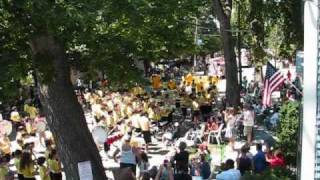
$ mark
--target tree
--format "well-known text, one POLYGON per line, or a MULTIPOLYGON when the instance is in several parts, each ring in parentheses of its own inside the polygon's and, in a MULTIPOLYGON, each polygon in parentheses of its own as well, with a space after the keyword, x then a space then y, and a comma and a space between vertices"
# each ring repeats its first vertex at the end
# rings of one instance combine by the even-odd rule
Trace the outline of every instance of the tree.
POLYGON ((230 24, 231 19, 232 5, 232 0, 228 0, 224 1, 220 0, 213 0, 213 9, 220 23, 220 31, 222 39, 225 64, 226 72, 225 70, 226 80, 226 97, 229 104, 229 105, 237 107, 240 105, 240 90, 238 81, 237 70, 237 65, 235 53, 234 49, 234 45, 232 37, 231 26, 231 22, 230 24))
POLYGON ((300 106, 299 102, 286 102, 286 103, 282 105, 280 112, 280 119, 279 126, 276 132, 276 136, 277 136, 279 140, 277 144, 282 151, 285 152, 286 164, 296 166, 297 152, 298 141, 300 120, 300 106))
POLYGON ((193 37, 189 30, 189 25, 178 20, 185 18, 187 19, 197 11, 197 3, 191 0, 160 2, 155 0, 121 1, 87 1, 83 0, 71 1, 15 1, 5 0, 0 2, 0 40, 1 44, 0 51, 0 69, 3 74, 0 82, 0 86, 7 90, 12 87, 32 71, 36 74, 40 96, 49 127, 52 132, 57 144, 57 149, 63 163, 66 176, 68 180, 78 179, 77 164, 82 161, 91 161, 94 179, 106 179, 100 156, 90 133, 87 127, 83 111, 76 99, 70 79, 70 65, 90 74, 96 70, 102 70, 110 77, 114 79, 115 84, 123 84, 137 78, 139 73, 133 65, 132 60, 147 58, 153 60, 172 57, 187 53, 193 46, 193 37))

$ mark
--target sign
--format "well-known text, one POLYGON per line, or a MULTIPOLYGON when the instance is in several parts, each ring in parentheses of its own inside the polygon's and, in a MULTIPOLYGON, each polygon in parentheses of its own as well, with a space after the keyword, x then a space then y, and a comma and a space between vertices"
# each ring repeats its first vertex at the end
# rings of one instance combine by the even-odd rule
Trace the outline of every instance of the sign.
POLYGON ((83 162, 79 162, 78 164, 78 168, 79 176, 80 180, 93 180, 93 176, 92 171, 91 162, 89 161, 85 161, 83 162))

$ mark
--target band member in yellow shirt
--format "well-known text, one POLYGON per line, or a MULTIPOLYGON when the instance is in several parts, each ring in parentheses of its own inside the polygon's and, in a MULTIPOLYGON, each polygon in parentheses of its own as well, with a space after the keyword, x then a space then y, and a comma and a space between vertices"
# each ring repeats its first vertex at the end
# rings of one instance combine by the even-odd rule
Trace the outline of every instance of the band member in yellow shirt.
POLYGON ((173 90, 176 89, 176 84, 174 80, 170 80, 168 83, 168 88, 169 90, 173 90))
POLYGON ((187 76, 185 78, 186 83, 188 84, 192 84, 192 83, 194 79, 191 73, 187 74, 187 76))
POLYGON ((153 74, 151 78, 152 82, 152 85, 153 89, 160 89, 161 85, 161 79, 160 75, 156 74, 154 74, 154 76, 153 74))

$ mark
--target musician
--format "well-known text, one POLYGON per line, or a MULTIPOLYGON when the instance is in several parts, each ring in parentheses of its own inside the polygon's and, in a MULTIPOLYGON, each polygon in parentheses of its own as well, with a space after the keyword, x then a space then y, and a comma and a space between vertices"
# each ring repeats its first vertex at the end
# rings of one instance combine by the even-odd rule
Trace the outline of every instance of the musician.
POLYGON ((132 123, 132 127, 135 128, 136 133, 137 132, 141 132, 141 128, 139 123, 140 115, 140 110, 136 109, 138 110, 135 110, 133 115, 128 119, 130 119, 132 123))
POLYGON ((120 161, 120 169, 128 168, 128 166, 131 170, 133 174, 136 174, 136 166, 137 162, 136 159, 139 158, 140 158, 140 152, 138 148, 134 147, 130 144, 131 138, 131 136, 126 135, 124 138, 124 142, 122 145, 121 149, 117 148, 117 149, 113 155, 113 157, 115 162, 118 162, 117 158, 116 158, 118 153, 121 152, 120 161))
POLYGON ((16 126, 17 128, 21 123, 21 118, 19 112, 18 112, 16 107, 14 107, 13 106, 12 111, 10 115, 10 118, 14 123, 16 126))
POLYGON ((116 124, 115 123, 113 115, 113 111, 111 110, 110 109, 105 117, 106 126, 108 127, 112 127, 116 124))
POLYGON ((24 106, 24 110, 27 114, 28 112, 29 117, 32 119, 36 118, 36 116, 38 113, 38 111, 36 107, 32 106, 32 104, 30 103, 26 103, 24 106))
POLYGON ((144 112, 139 119, 139 123, 141 127, 142 132, 145 143, 145 149, 147 153, 148 151, 148 144, 151 143, 151 139, 150 124, 149 119, 147 117, 147 113, 144 112))
POLYGON ((156 90, 161 88, 161 79, 160 75, 156 74, 153 74, 151 78, 152 84, 153 89, 156 90))
POLYGON ((193 121, 197 124, 200 118, 200 107, 199 103, 195 97, 193 97, 192 103, 193 117, 193 121))
POLYGON ((195 80, 194 79, 191 73, 188 73, 185 78, 186 83, 189 84, 193 84, 191 83, 195 80))
POLYGON ((167 85, 169 90, 173 90, 176 89, 176 84, 174 80, 170 80, 168 83, 168 85, 167 85))

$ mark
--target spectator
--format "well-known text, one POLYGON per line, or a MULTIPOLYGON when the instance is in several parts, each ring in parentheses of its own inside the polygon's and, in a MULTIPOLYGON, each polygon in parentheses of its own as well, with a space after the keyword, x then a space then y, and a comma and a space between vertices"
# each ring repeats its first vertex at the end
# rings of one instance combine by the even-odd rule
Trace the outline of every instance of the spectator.
POLYGON ((140 156, 141 156, 141 160, 138 165, 139 165, 139 173, 140 171, 139 179, 147 179, 148 176, 149 178, 148 170, 150 165, 148 161, 148 157, 146 153, 144 152, 142 152, 140 156))
POLYGON ((250 171, 252 168, 252 161, 250 157, 249 157, 247 153, 248 153, 248 149, 246 145, 244 145, 241 149, 241 153, 239 158, 237 160, 238 166, 237 164, 238 168, 238 169, 243 177, 244 173, 245 175, 245 172, 250 171))
POLYGON ((276 150, 274 153, 274 155, 270 157, 266 156, 266 160, 270 165, 271 168, 282 167, 286 166, 285 165, 285 161, 284 157, 281 152, 280 150, 276 150))
POLYGON ((243 115, 243 119, 244 131, 243 130, 244 136, 248 137, 247 138, 247 141, 250 145, 252 141, 252 135, 254 123, 255 114, 253 110, 248 103, 244 107, 243 115))
POLYGON ((241 174, 239 170, 235 169, 234 168, 234 161, 230 159, 228 159, 225 164, 225 170, 218 174, 216 177, 217 180, 240 180, 241 176, 241 174))
POLYGON ((20 166, 21 172, 25 180, 35 180, 35 168, 34 164, 35 165, 32 160, 31 153, 27 152, 23 152, 22 155, 20 162, 20 166))
POLYGON ((186 147, 187 146, 185 142, 180 142, 179 147, 179 151, 176 155, 175 153, 174 159, 175 163, 175 169, 177 173, 178 171, 178 173, 182 171, 183 172, 188 172, 189 156, 189 152, 185 151, 186 147))
POLYGON ((275 110, 270 119, 270 122, 273 128, 275 128, 277 125, 279 121, 279 111, 278 113, 279 109, 277 108, 275 108, 275 110))
POLYGON ((156 176, 155 180, 174 180, 173 171, 173 170, 170 163, 169 163, 166 159, 162 165, 161 164, 159 170, 156 176))
POLYGON ((14 153, 14 163, 18 177, 18 180, 23 180, 24 178, 22 173, 21 172, 20 163, 22 155, 22 151, 20 150, 16 150, 14 153))
MULTIPOLYGON (((124 138, 124 142, 121 148, 120 168, 121 169, 129 167, 130 167, 134 175, 135 173, 136 175, 136 158, 139 157, 140 159, 139 153, 137 148, 133 147, 130 145, 131 137, 127 135, 124 138)), ((117 149, 113 156, 116 163, 118 160, 117 161, 116 156, 120 151, 120 149, 117 149)))
POLYGON ((256 147, 257 152, 255 156, 253 158, 253 164, 254 172, 257 173, 261 173, 265 170, 267 166, 267 162, 266 161, 264 152, 262 150, 262 146, 261 144, 257 144, 256 147))
POLYGON ((204 154, 200 155, 200 176, 204 179, 208 179, 210 176, 211 172, 210 165, 208 161, 206 161, 206 158, 204 154))
POLYGON ((45 161, 46 161, 45 157, 40 157, 37 159, 37 163, 39 167, 39 173, 41 180, 51 180, 50 176, 50 172, 47 166, 45 166, 45 161))

